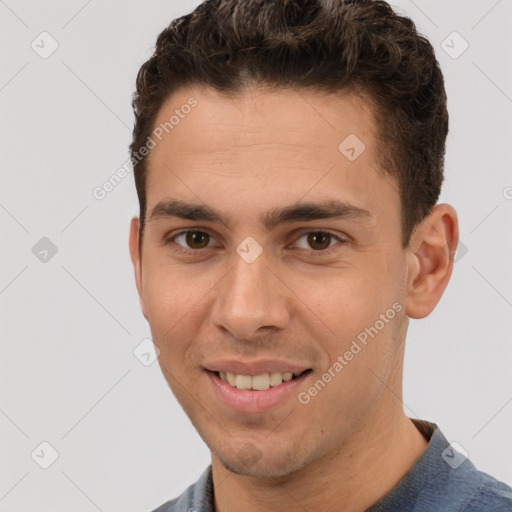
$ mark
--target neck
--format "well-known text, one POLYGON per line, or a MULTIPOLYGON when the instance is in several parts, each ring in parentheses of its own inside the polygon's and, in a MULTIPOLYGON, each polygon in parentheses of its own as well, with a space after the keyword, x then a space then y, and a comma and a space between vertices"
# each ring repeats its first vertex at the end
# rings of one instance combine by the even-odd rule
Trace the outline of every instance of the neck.
POLYGON ((215 508, 216 512, 233 512, 241 510, 248 512, 261 512, 271 510, 296 511, 299 506, 305 510, 341 510, 345 512, 358 512, 365 510, 376 502, 397 484, 421 455, 428 444, 401 408, 394 413, 385 415, 385 421, 380 421, 376 418, 367 418, 362 426, 333 451, 321 457, 299 471, 280 478, 259 478, 237 475, 226 469, 216 457, 212 457, 215 508))

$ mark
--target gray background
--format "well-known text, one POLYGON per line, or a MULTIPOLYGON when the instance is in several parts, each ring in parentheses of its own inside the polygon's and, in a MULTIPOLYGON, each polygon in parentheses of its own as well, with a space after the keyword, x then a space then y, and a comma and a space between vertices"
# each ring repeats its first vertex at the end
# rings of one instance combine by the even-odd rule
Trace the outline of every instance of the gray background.
MULTIPOLYGON (((0 0, 1 69, 0 74, 1 185, 0 198, 1 253, 0 298, 1 341, 0 384, 0 511, 147 511, 182 492, 209 463, 209 453, 168 389, 156 362, 150 366, 144 344, 134 356, 134 350, 151 332, 140 311, 128 250, 128 222, 138 209, 132 174, 100 201, 91 194, 127 160, 133 117, 130 104, 137 69, 149 56, 157 35, 173 18, 190 11, 199 2, 74 0, 49 2, 0 0), (50 51, 52 42, 42 31, 47 31, 58 43, 58 49, 45 60, 31 46, 33 40, 39 52, 50 51), (39 466, 52 463, 52 449, 44 441, 60 454, 46 470, 39 466), (49 245, 46 236, 58 249, 54 256, 49 245)), ((450 440, 459 442, 479 468, 512 485, 512 402, 510 325, 512 309, 511 237, 512 197, 511 155, 512 76, 510 63, 512 8, 511 0, 403 1, 392 3, 410 16, 435 47, 446 80, 450 121, 443 200, 458 209, 464 250, 459 251, 451 283, 435 312, 425 320, 412 321, 407 345, 404 400, 408 415, 436 421, 450 440), (470 46, 459 56, 464 44, 455 30, 470 46)))

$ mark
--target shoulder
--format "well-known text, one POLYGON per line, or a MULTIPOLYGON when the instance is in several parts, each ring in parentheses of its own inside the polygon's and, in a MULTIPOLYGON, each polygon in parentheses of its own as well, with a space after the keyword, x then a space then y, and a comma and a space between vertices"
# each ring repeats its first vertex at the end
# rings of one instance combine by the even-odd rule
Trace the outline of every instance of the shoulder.
POLYGON ((469 512, 512 512, 512 490, 509 486, 486 473, 477 470, 473 464, 467 460, 456 470, 450 471, 445 482, 444 494, 451 507, 450 510, 469 512))
POLYGON ((428 445, 421 456, 409 471, 392 490, 366 512, 394 512, 399 510, 403 512, 512 512, 512 488, 488 474, 478 470, 468 458, 461 446, 456 443, 449 443, 436 424, 414 420, 415 424, 428 441, 428 445))
POLYGON ((512 488, 483 471, 479 471, 467 457, 467 453, 463 454, 458 451, 456 444, 449 444, 441 431, 436 427, 424 456, 426 464, 421 476, 424 484, 419 487, 417 506, 413 510, 419 510, 461 512, 512 512, 512 488))

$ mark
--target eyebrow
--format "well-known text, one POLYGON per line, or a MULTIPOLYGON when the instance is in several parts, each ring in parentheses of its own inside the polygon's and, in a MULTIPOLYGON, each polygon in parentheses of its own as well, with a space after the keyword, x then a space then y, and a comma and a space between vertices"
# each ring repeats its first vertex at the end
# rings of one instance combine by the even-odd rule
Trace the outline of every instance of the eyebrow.
MULTIPOLYGON (((327 200, 319 202, 296 203, 282 208, 274 208, 259 216, 259 221, 270 231, 279 225, 301 221, 311 221, 319 219, 369 219, 373 216, 369 211, 339 200, 327 200)), ((148 222, 163 218, 170 218, 174 217, 193 221, 216 222, 221 224, 229 229, 230 222, 222 213, 206 205, 198 203, 191 203, 175 199, 165 199, 156 204, 151 211, 148 222)))

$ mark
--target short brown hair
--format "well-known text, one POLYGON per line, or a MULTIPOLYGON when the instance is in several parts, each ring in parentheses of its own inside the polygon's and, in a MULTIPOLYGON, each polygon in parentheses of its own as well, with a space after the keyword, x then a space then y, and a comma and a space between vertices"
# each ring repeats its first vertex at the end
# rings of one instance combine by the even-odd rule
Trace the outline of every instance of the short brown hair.
POLYGON ((156 117, 164 101, 179 88, 191 85, 205 85, 223 93, 234 94, 255 84, 273 87, 310 89, 331 93, 345 89, 366 93, 371 100, 378 129, 378 152, 380 168, 397 179, 401 203, 403 248, 407 247, 414 227, 428 215, 438 200, 443 180, 445 145, 448 128, 448 116, 443 76, 431 45, 427 39, 418 33, 412 20, 395 12, 387 2, 378 0, 205 0, 192 13, 176 19, 158 36, 154 53, 138 72, 132 104, 136 117, 130 149, 140 207, 141 239, 143 234, 146 210, 145 186, 148 158, 140 158, 138 151, 151 135, 156 117))

